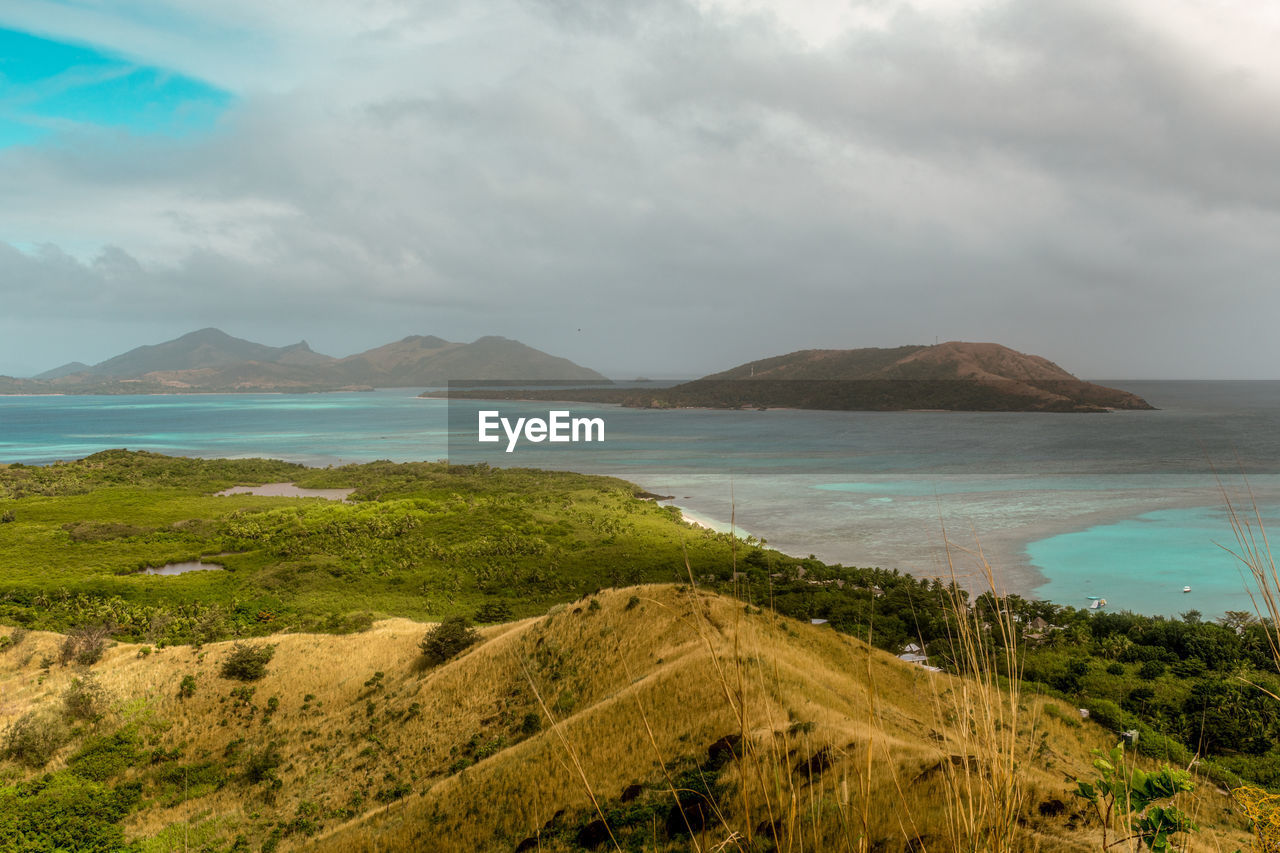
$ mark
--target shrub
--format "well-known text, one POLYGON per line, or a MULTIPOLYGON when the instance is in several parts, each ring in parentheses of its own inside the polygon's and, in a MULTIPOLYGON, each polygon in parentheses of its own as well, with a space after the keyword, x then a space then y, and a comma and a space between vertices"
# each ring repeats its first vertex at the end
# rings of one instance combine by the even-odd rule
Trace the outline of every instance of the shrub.
POLYGON ((0 638, 0 652, 4 652, 21 644, 25 639, 28 633, 27 629, 20 627, 15 627, 10 634, 0 638))
POLYGON ((179 697, 183 699, 193 697, 195 692, 197 683, 193 675, 187 674, 182 677, 179 689, 179 697))
POLYGON ((379 791, 375 796, 378 802, 387 804, 403 798, 412 792, 412 786, 407 782, 396 779, 392 785, 379 791))
POLYGON ((1134 747, 1136 752, 1142 755, 1173 762, 1175 764, 1186 766, 1190 765, 1194 756, 1183 744, 1163 733, 1158 732, 1139 720, 1135 725, 1135 729, 1140 734, 1134 747))
POLYGON ((1102 698, 1097 698, 1089 701, 1087 705, 1091 719, 1114 732, 1118 733, 1127 729, 1131 728, 1132 718, 1113 701, 1102 698))
POLYGON ((4 850, 39 851, 129 851, 120 823, 139 801, 142 788, 135 783, 112 788, 68 773, 54 773, 43 778, 0 789, 0 804, 5 810, 0 816, 8 842, 1 842, 4 850))
POLYGON ((245 766, 245 777, 252 784, 276 780, 275 770, 283 763, 283 757, 279 751, 276 744, 272 742, 249 756, 245 766))
POLYGON ((487 602, 478 608, 475 615, 475 621, 479 623, 498 623, 510 621, 514 615, 511 606, 502 600, 493 602, 487 602))
POLYGON ((105 781, 138 761, 140 742, 137 735, 132 729, 126 728, 105 736, 91 739, 69 759, 68 764, 71 772, 80 777, 100 782, 105 781))
POLYGON ((75 628, 66 635, 60 648, 59 661, 64 666, 73 661, 78 664, 88 666, 98 662, 105 651, 111 633, 105 625, 75 628))
POLYGON ((1153 680, 1162 676, 1166 670, 1166 666, 1163 661, 1157 660, 1148 660, 1143 662, 1139 669, 1138 673, 1139 677, 1145 680, 1153 680))
POLYGON ((83 720, 94 720, 100 718, 107 710, 110 699, 108 691, 100 684, 95 675, 87 674, 82 678, 74 678, 63 695, 66 712, 72 718, 83 720))
POLYGON ((1198 677, 1203 674, 1207 669, 1207 665, 1201 658, 1193 656, 1174 663, 1172 667, 1174 674, 1179 677, 1186 678, 1198 677))
POLYGON ((1094 750, 1095 759, 1094 766, 1101 774, 1092 780, 1078 780, 1074 795, 1091 803, 1102 825, 1102 846, 1104 850, 1126 841, 1137 839, 1140 845, 1154 851, 1169 851, 1175 849, 1169 837, 1176 834, 1197 832, 1198 826, 1171 801, 1181 794, 1192 792, 1195 786, 1188 771, 1171 769, 1168 764, 1151 773, 1124 765, 1123 745, 1118 745, 1110 751, 1094 750), (1108 830, 1113 814, 1125 817, 1131 835, 1108 844, 1108 830))
POLYGON ((480 641, 480 636, 476 630, 470 626, 465 617, 455 616, 447 619, 428 631, 420 643, 420 647, 427 663, 433 666, 444 663, 480 641))
POLYGON ((198 649, 205 643, 216 641, 226 636, 228 632, 228 622, 224 613, 219 608, 214 608, 201 615, 192 630, 194 643, 198 649))
POLYGON ((265 675, 267 665, 274 655, 275 646, 270 644, 255 644, 236 642, 228 657, 221 666, 220 673, 223 678, 245 681, 256 681, 265 675))
POLYGON ((6 757, 34 767, 43 767, 70 737, 67 727, 60 716, 32 711, 19 718, 6 731, 4 741, 4 753, 6 757))

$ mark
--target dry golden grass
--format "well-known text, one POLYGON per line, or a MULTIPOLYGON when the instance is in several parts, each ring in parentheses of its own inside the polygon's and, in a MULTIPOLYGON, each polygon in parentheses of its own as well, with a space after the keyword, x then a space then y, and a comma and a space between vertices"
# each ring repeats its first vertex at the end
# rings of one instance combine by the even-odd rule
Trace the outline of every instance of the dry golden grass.
MULTIPOLYGON (((1073 726, 1042 714, 1043 700, 908 665, 853 638, 686 588, 655 586, 609 591, 542 617, 484 630, 485 642, 435 670, 420 670, 418 642, 428 626, 393 619, 355 636, 279 635, 267 676, 254 684, 253 714, 229 696, 239 684, 217 676, 231 643, 160 650, 142 658, 131 644, 115 646, 93 670, 120 701, 109 726, 135 719, 151 746, 183 749, 182 762, 225 761, 238 771, 244 760, 223 758, 240 738, 242 756, 274 742, 282 757, 277 788, 238 779, 153 800, 129 820, 130 837, 173 839, 150 850, 182 849, 183 833, 228 840, 243 834, 254 849, 300 814, 318 814, 321 831, 283 833, 280 851, 512 850, 567 809, 562 821, 587 821, 617 805, 623 789, 637 783, 670 802, 676 772, 707 760, 709 746, 726 735, 742 735, 741 755, 719 774, 726 793, 694 837, 669 841, 657 818, 645 849, 849 851, 988 849, 1062 851, 1097 849, 1098 832, 1068 795, 1068 778, 1088 772, 1090 749, 1112 745, 1092 724, 1073 726), (181 700, 177 690, 185 673, 197 678, 195 696, 181 700), (409 794, 384 804, 376 796, 404 783, 409 794), (541 732, 520 734, 529 713, 542 718, 541 732), (1058 800, 1063 813, 1044 817, 1039 806, 1058 800), (264 722, 263 710, 274 695, 280 708, 264 722), (460 770, 453 767, 467 754, 480 759, 460 770)), ((40 657, 55 652, 60 636, 35 633, 0 658, 0 726, 36 706, 55 706, 76 670, 56 667, 42 674, 40 657)), ((1205 783, 1187 807, 1206 826, 1189 849, 1231 851, 1247 842, 1221 794, 1205 783)), ((539 850, 573 849, 562 840, 543 839, 539 850)))

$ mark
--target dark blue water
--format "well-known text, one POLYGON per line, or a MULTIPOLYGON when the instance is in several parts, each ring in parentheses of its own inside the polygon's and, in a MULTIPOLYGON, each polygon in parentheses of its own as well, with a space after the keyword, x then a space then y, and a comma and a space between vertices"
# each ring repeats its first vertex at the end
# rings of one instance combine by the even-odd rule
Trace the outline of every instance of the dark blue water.
POLYGON ((219 395, 111 397, 0 397, 0 461, 42 464, 116 447, 198 456, 268 456, 322 465, 378 459, 410 460, 439 458, 578 470, 623 476, 722 526, 735 514, 737 526, 784 550, 851 564, 897 567, 919 573, 975 576, 980 549, 1008 589, 1084 606, 1089 595, 1103 595, 1112 608, 1161 614, 1197 608, 1208 615, 1250 607, 1236 563, 1220 546, 1233 544, 1218 477, 1240 499, 1244 473, 1267 511, 1280 504, 1280 382, 1111 382, 1148 398, 1160 411, 1078 415, 1003 413, 887 413, 772 411, 641 410, 539 403, 454 403, 452 445, 447 405, 405 389, 312 395, 219 395), (606 419, 606 441, 601 445, 523 445, 515 454, 477 445, 469 427, 481 405, 514 417, 545 416, 549 407, 606 419))

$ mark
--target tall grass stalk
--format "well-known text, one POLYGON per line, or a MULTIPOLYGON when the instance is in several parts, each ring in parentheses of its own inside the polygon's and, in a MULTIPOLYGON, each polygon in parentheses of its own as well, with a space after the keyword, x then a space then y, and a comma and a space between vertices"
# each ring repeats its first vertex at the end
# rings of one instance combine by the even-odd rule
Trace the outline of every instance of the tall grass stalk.
POLYGON ((1219 485, 1227 510, 1229 520, 1238 549, 1222 546, 1244 566, 1253 580, 1252 587, 1246 579, 1245 586, 1258 617, 1264 622, 1266 637, 1274 660, 1280 669, 1280 576, 1270 547, 1269 540, 1255 496, 1246 476, 1244 483, 1248 497, 1248 509, 1241 512, 1219 479, 1219 485))
POLYGON ((560 723, 546 703, 525 663, 521 660, 519 664, 540 708, 550 722, 560 744, 572 762, 576 777, 582 784, 608 834, 615 850, 621 853, 621 849, 610 827, 597 797, 577 753, 567 739, 561 729, 560 723))
MULTIPOLYGON (((1246 568, 1253 581, 1252 587, 1245 579, 1245 586, 1260 621, 1274 661, 1280 671, 1280 577, 1256 498, 1246 476, 1242 475, 1248 499, 1248 509, 1240 512, 1219 478, 1219 487, 1224 500, 1237 548, 1222 546, 1246 568)), ((1280 853, 1280 797, 1255 786, 1245 785, 1231 791, 1232 799, 1251 822, 1255 838, 1255 849, 1261 853, 1280 853)), ((1279 702, 1280 697, 1258 685, 1252 685, 1279 702)))
POLYGON ((1020 744, 1022 663, 1016 622, 980 545, 971 550, 959 548, 947 540, 944 528, 945 558, 951 582, 948 603, 953 622, 948 628, 951 657, 961 677, 950 680, 945 690, 941 680, 935 680, 935 705, 943 718, 950 721, 959 753, 943 757, 942 768, 948 792, 947 827, 951 836, 949 849, 974 853, 1016 853, 1025 849, 1017 831, 1019 816, 1027 798, 1018 764, 1030 759, 1036 720, 1032 720, 1026 747, 1020 744), (991 597, 994 613, 983 613, 983 607, 970 603, 960 587, 955 560, 956 550, 971 555, 976 561, 978 573, 991 597))

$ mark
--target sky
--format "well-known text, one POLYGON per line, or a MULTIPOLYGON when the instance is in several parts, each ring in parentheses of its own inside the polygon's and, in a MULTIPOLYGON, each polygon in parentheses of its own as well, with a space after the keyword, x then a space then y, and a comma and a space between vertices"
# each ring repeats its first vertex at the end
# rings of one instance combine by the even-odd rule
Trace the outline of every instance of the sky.
POLYGON ((460 340, 503 334, 619 378, 697 375, 790 350, 990 340, 1046 357, 1084 378, 1280 378, 1280 168, 1280 6, 1218 0, 498 0, 219 0, 4 0, 0 23, 0 374, 27 376, 73 360, 89 363, 207 326, 276 346, 306 339, 316 350, 340 357, 416 333, 460 340))

